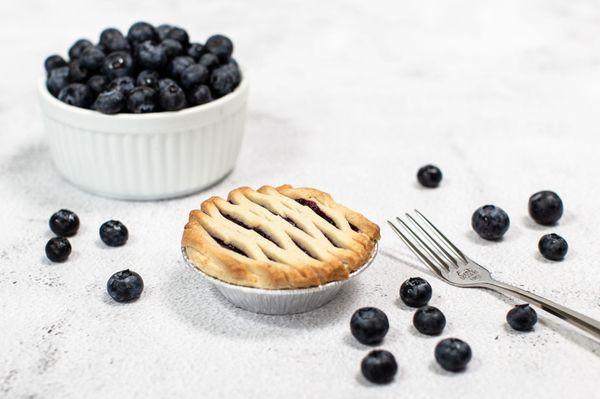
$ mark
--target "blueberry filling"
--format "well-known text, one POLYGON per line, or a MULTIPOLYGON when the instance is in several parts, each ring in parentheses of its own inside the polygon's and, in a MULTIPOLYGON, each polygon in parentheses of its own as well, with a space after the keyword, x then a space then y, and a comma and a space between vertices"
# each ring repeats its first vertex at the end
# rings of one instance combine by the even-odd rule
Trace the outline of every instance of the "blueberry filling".
POLYGON ((359 228, 354 225, 351 223, 349 223, 350 227, 353 231, 358 233, 359 232, 360 232, 359 228))
POLYGON ((241 255, 248 257, 248 255, 243 251, 239 248, 231 244, 226 243, 222 240, 218 238, 211 235, 212 238, 220 245, 224 248, 228 249, 241 255))
POLYGON ((303 199, 299 199, 295 200, 302 205, 307 206, 314 212, 329 223, 336 227, 337 227, 333 220, 322 211, 317 204, 317 203, 311 200, 303 199))
POLYGON ((232 222, 246 229, 254 231, 260 235, 264 238, 272 242, 278 246, 279 246, 279 244, 273 240, 270 236, 261 229, 259 228, 255 228, 248 226, 240 220, 236 219, 229 215, 223 213, 222 215, 227 219, 232 222))
POLYGON ((286 217, 286 218, 283 219, 285 220, 289 223, 294 227, 298 228, 298 227, 295 222, 291 219, 286 217))

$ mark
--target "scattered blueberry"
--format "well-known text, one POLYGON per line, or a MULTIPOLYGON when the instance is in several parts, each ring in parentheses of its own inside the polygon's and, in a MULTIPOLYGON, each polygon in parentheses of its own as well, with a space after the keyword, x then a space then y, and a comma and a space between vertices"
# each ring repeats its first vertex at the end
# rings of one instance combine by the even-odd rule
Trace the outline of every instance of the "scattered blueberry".
POLYGON ((93 105, 93 109, 105 114, 115 114, 121 112, 125 108, 126 102, 126 97, 121 91, 117 90, 111 90, 100 93, 97 97, 93 105))
POLYGON ((566 255, 568 251, 568 244, 566 240, 562 237, 554 233, 550 233, 552 234, 547 234, 541 237, 539 241, 538 246, 540 253, 547 259, 557 261, 563 260, 566 255))
POLYGON ((186 56, 178 56, 173 58, 170 63, 168 69, 169 75, 174 79, 179 79, 182 72, 188 67, 195 63, 192 57, 186 56))
POLYGON ((350 326, 352 335, 360 342, 366 345, 371 345, 380 343, 388 332, 389 326, 389 322, 385 313, 378 308, 370 307, 365 307, 357 310, 351 317, 350 326))
POLYGON ((370 382, 378 384, 385 384, 391 382, 394 378, 398 369, 397 363, 394 356, 390 352, 383 350, 373 350, 361 361, 361 370, 364 377, 370 382))
POLYGON ((427 305, 432 296, 432 289, 429 283, 421 277, 413 277, 406 280, 400 287, 400 298, 407 306, 414 307, 421 307, 427 305))
POLYGON ((97 95, 104 91, 107 87, 109 82, 107 78, 103 75, 93 75, 88 79, 87 84, 94 93, 96 95, 97 95))
POLYGON ((158 36, 153 26, 148 23, 144 22, 136 22, 129 29, 127 34, 127 38, 131 44, 138 44, 149 40, 152 41, 157 41, 158 36))
POLYGON ((217 97, 221 97, 233 91, 241 81, 241 75, 237 64, 233 63, 229 63, 216 68, 212 71, 210 79, 210 85, 212 93, 217 97))
POLYGON ((191 57, 197 62, 198 62, 200 58, 205 52, 204 47, 202 44, 198 43, 191 43, 188 48, 187 51, 187 55, 191 57))
POLYGON ((139 45, 136 49, 136 60, 139 66, 150 69, 157 70, 163 69, 167 65, 168 59, 167 54, 164 47, 157 45, 150 41, 145 41, 139 45))
POLYGON ((130 302, 139 298, 143 290, 144 286, 143 280, 139 274, 133 271, 127 270, 120 271, 112 275, 107 282, 107 292, 116 302, 130 302))
POLYGON ((71 246, 67 238, 63 237, 55 237, 50 239, 47 243, 45 247, 45 252, 48 259, 53 262, 62 262, 66 261, 69 256, 71 252, 71 246))
POLYGON ((183 88, 188 90, 197 85, 206 83, 209 75, 208 69, 202 65, 198 64, 192 64, 182 71, 180 76, 180 80, 183 88))
POLYGON ((82 52, 79 59, 82 67, 90 71, 96 71, 100 69, 104 60, 105 54, 101 49, 96 46, 89 46, 82 52))
POLYGON ((135 88, 135 82, 132 77, 128 76, 125 76, 113 79, 108 85, 107 90, 110 91, 116 90, 127 96, 129 92, 135 88))
POLYGON ((68 51, 69 59, 73 60, 77 59, 86 48, 93 45, 89 40, 85 39, 79 39, 74 43, 68 51))
POLYGON ((183 52, 183 46, 177 41, 173 39, 164 39, 160 44, 160 45, 164 50, 166 54, 168 59, 172 59, 177 56, 181 55, 183 52))
POLYGON ((107 78, 111 80, 115 78, 126 76, 131 76, 133 72, 134 68, 133 60, 129 52, 123 51, 118 51, 108 54, 105 58, 102 67, 102 72, 107 78))
POLYGON ((481 238, 488 240, 499 240, 505 234, 509 227, 510 221, 508 216, 505 211, 500 208, 493 205, 486 205, 477 209, 472 216, 472 227, 481 238))
POLYGON ((161 108, 167 111, 175 111, 179 110, 183 108, 187 105, 185 93, 183 91, 176 83, 172 83, 159 90, 159 103, 161 108))
POLYGON ((435 348, 435 356, 436 360, 444 370, 455 372, 464 370, 471 359, 472 353, 470 346, 462 340, 455 338, 447 338, 439 342, 435 348))
POLYGON ((213 100, 213 98, 209 87, 205 85, 200 85, 193 88, 189 91, 188 97, 188 103, 192 106, 204 104, 209 102, 213 100))
POLYGON ((531 331, 537 322, 537 314, 535 310, 527 304, 523 304, 521 305, 517 305, 513 308, 507 313, 506 319, 508 323, 514 330, 521 331, 531 331))
POLYGON ((144 86, 149 87, 155 90, 158 90, 158 83, 160 79, 160 75, 156 71, 148 70, 144 70, 139 73, 137 77, 136 82, 137 86, 144 86))
POLYGON ((101 32, 100 36, 99 45, 108 53, 119 51, 130 51, 130 45, 128 41, 118 29, 114 28, 107 28, 101 32))
POLYGON ((91 89, 87 85, 79 83, 71 83, 65 87, 59 92, 58 97, 59 100, 67 104, 72 105, 83 108, 90 108, 94 100, 94 95, 91 89))
POLYGON ((233 51, 233 44, 231 40, 225 36, 220 34, 209 37, 205 44, 205 49, 218 57, 221 63, 227 62, 230 58, 233 51))
POLYGON ((75 59, 69 63, 69 68, 70 70, 69 75, 71 82, 83 83, 89 76, 89 71, 81 65, 81 59, 75 59))
POLYGON ((177 41, 186 49, 189 44, 189 37, 187 33, 184 29, 177 27, 171 27, 168 31, 166 35, 167 40, 168 39, 172 39, 177 41))
POLYGON ((110 220, 101 225, 99 232, 101 240, 107 245, 112 247, 116 247, 124 245, 128 239, 128 231, 125 225, 123 225, 120 221, 110 220))
POLYGON ((429 188, 433 188, 438 187, 442 179, 442 173, 440 169, 436 166, 432 165, 427 165, 422 167, 418 171, 417 178, 420 184, 424 186, 429 188))
POLYGON ((130 91, 128 95, 127 103, 127 107, 130 112, 135 113, 146 113, 153 112, 156 107, 156 94, 155 90, 149 87, 143 86, 139 86, 130 91))
POLYGON ((163 41, 167 38, 167 34, 172 27, 171 25, 166 24, 162 24, 158 26, 155 29, 157 33, 159 41, 163 41))
POLYGON ((70 83, 70 70, 69 66, 63 66, 52 69, 46 83, 47 87, 49 91, 53 96, 57 97, 60 91, 70 83))
POLYGON ((44 63, 44 65, 45 69, 48 74, 54 69, 68 65, 66 61, 59 55, 52 55, 48 57, 47 57, 44 63))
POLYGON ((529 215, 538 223, 544 225, 553 225, 560 219, 563 213, 563 204, 561 199, 554 191, 541 191, 532 195, 529 200, 529 215))
POLYGON ((430 335, 440 335, 446 324, 446 320, 444 314, 437 308, 430 306, 424 306, 416 311, 413 317, 413 324, 417 330, 423 334, 430 335))
POLYGON ((211 53, 207 53, 200 56, 198 63, 205 66, 206 68, 211 69, 216 68, 220 63, 218 57, 211 53))
POLYGON ((69 210, 65 209, 61 209, 52 215, 49 220, 49 226, 52 231, 58 236, 65 237, 69 237, 75 235, 79 229, 80 223, 78 216, 73 212, 69 210))

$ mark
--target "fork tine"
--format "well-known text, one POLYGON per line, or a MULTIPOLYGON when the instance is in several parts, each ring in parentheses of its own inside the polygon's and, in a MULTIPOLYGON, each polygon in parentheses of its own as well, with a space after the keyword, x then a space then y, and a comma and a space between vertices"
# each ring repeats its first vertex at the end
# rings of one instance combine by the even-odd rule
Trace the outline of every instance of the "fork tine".
POLYGON ((448 264, 439 256, 437 252, 433 249, 417 234, 401 219, 398 217, 396 217, 396 220, 413 236, 424 250, 436 259, 438 263, 448 271, 450 270, 448 264))
POLYGON ((442 273, 438 266, 429 260, 429 258, 422 253, 394 224, 388 220, 387 222, 393 230, 399 237, 409 248, 422 262, 429 266, 436 275, 442 277, 442 273))
POLYGON ((458 263, 455 257, 450 254, 438 241, 430 235, 428 231, 424 228, 409 214, 405 213, 406 217, 426 236, 431 243, 437 247, 450 262, 456 266, 458 266, 458 263))
POLYGON ((468 258, 447 238, 445 237, 443 233, 439 230, 419 211, 417 209, 413 210, 429 225, 440 239, 451 249, 465 262, 468 262, 468 258))

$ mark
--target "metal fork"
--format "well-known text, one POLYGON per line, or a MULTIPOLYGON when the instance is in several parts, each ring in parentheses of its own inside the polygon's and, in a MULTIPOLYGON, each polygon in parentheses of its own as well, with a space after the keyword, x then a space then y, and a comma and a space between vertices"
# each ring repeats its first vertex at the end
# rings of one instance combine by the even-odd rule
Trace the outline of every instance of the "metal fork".
POLYGON ((492 290, 508 296, 514 296, 533 304, 550 313, 600 338, 600 321, 596 320, 523 289, 509 285, 493 279, 488 270, 468 257, 448 239, 422 214, 418 210, 414 210, 419 220, 406 213, 407 223, 398 217, 395 218, 399 224, 400 228, 388 219, 388 224, 413 253, 439 277, 446 282, 455 286, 467 288, 483 288, 492 290))

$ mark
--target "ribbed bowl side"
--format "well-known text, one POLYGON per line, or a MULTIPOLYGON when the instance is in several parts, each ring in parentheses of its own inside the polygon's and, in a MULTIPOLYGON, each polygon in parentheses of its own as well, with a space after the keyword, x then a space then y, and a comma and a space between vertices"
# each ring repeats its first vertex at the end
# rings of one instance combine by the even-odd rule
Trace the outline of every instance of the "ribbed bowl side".
POLYGON ((235 109, 227 109, 221 117, 211 123, 194 126, 178 131, 158 131, 154 133, 112 133, 108 131, 96 131, 70 125, 45 114, 45 124, 52 156, 59 171, 73 184, 87 191, 104 196, 126 199, 154 199, 167 198, 187 194, 201 189, 217 181, 233 169, 242 144, 245 116, 245 101, 235 109))

